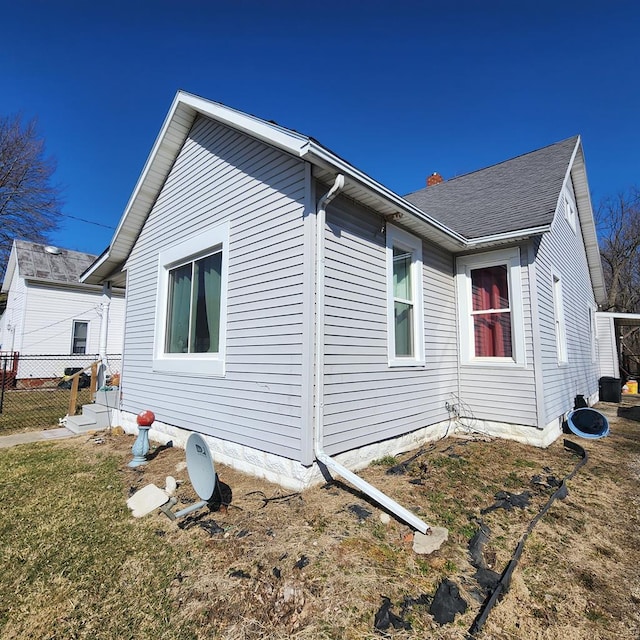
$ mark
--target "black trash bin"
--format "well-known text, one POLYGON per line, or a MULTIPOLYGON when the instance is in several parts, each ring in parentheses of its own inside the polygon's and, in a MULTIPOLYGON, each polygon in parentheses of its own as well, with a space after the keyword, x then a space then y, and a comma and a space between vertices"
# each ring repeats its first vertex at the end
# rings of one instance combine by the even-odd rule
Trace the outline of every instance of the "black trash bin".
POLYGON ((620 378, 608 377, 601 377, 599 381, 599 397, 600 401, 617 403, 621 403, 621 391, 622 387, 620 378))

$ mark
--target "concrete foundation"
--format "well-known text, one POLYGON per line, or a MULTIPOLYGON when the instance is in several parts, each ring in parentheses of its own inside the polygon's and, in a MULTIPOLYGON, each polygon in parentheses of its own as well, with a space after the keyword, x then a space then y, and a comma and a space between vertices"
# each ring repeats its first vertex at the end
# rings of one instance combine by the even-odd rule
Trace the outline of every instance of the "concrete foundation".
MULTIPOLYGON (((367 467, 373 460, 390 455, 394 456, 449 435, 477 434, 511 439, 538 447, 548 447, 562 432, 562 419, 558 418, 543 429, 517 425, 475 420, 472 429, 462 421, 458 424, 452 424, 448 421, 428 426, 397 438, 375 443, 333 456, 335 460, 354 472, 367 467)), ((256 477, 272 482, 290 490, 299 491, 325 481, 317 464, 305 466, 293 460, 203 434, 215 461, 256 477)), ((191 431, 155 420, 149 434, 150 440, 164 444, 170 441, 176 446, 184 448, 191 431)), ((138 430, 135 414, 114 409, 113 424, 122 426, 126 433, 137 434, 138 430)))

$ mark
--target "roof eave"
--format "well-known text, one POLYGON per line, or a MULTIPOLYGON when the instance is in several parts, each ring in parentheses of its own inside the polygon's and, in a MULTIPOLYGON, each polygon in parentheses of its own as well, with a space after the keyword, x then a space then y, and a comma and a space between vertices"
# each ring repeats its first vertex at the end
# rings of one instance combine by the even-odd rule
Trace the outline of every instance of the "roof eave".
POLYGON ((530 238, 548 233, 551 229, 551 224, 547 224, 529 228, 507 232, 474 238, 467 239, 466 244, 468 248, 483 248, 493 245, 526 240, 530 238))
POLYGON ((178 90, 136 184, 108 249, 81 277, 82 282, 97 284, 126 262, 149 212, 168 175, 197 115, 201 114, 300 158, 341 173, 391 207, 411 216, 420 222, 433 228, 436 235, 454 246, 464 245, 464 238, 447 228, 382 185, 305 136, 231 108, 199 97, 183 91, 178 90))
POLYGON ((387 214, 403 213, 410 217, 423 228, 422 234, 434 241, 438 241, 453 250, 464 247, 467 241, 462 235, 452 230, 403 198, 352 165, 343 160, 314 141, 309 140, 309 144, 301 157, 314 165, 334 172, 344 174, 347 180, 344 191, 348 196, 351 187, 354 199, 358 200, 358 188, 364 193, 371 195, 383 205, 383 209, 388 206, 387 214))
POLYGON ((584 155, 580 135, 578 137, 575 150, 565 178, 565 185, 571 177, 573 183, 579 220, 583 238, 589 271, 595 299, 599 305, 607 304, 607 295, 604 272, 602 265, 595 221, 589 189, 584 155))

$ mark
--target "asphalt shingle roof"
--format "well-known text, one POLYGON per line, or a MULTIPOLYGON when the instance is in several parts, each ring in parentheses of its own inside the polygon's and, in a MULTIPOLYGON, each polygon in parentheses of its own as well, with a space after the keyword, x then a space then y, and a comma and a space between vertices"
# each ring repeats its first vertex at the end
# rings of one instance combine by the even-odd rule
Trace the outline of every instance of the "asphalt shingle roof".
POLYGON ((56 254, 46 251, 45 245, 38 244, 25 241, 16 240, 15 245, 18 270, 20 277, 58 283, 79 283, 79 275, 85 271, 95 260, 96 256, 84 253, 62 249, 56 254))
POLYGON ((560 192, 578 137, 574 137, 480 170, 454 178, 409 194, 404 198, 451 229, 470 239, 542 226, 552 222, 560 192))

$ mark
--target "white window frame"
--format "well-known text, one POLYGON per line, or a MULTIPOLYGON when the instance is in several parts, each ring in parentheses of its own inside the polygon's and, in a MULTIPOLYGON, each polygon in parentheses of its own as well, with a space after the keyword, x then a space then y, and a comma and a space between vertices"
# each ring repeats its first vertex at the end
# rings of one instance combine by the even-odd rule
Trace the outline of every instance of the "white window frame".
POLYGON ((576 232, 577 216, 576 208, 572 198, 569 194, 565 194, 564 198, 565 212, 565 217, 573 231, 576 232))
POLYGON ((158 279, 156 303, 156 317, 154 341, 153 371, 209 377, 223 377, 225 373, 226 345, 226 327, 228 276, 229 224, 225 223, 205 231, 161 252, 158 258, 158 279), (218 353, 165 353, 169 284, 169 271, 180 265, 203 257, 219 250, 222 256, 219 345, 218 353))
POLYGON ((387 346, 389 367, 425 366, 424 321, 422 243, 421 239, 393 225, 387 224, 386 231, 386 267, 387 289, 387 317, 388 337, 387 346), (411 276, 413 312, 413 336, 414 354, 410 356, 397 356, 395 346, 395 300, 393 282, 394 273, 393 264, 393 250, 394 246, 402 249, 411 253, 411 276))
POLYGON ((88 346, 89 348, 90 326, 90 321, 82 319, 72 319, 72 325, 71 344, 70 353, 73 355, 84 355, 89 353, 88 346), (75 330, 76 324, 80 323, 87 324, 87 333, 86 337, 85 350, 82 354, 74 352, 75 330))
POLYGON ((564 365, 568 364, 568 357, 564 308, 562 289, 562 279, 559 273, 554 271, 552 274, 552 283, 554 316, 554 331, 556 339, 556 344, 557 360, 559 365, 564 365))
POLYGON ((522 367, 526 366, 526 358, 520 256, 519 247, 459 257, 456 260, 456 292, 458 304, 458 310, 460 349, 460 360, 462 365, 477 366, 522 367), (471 271, 478 269, 499 266, 507 266, 507 281, 509 296, 509 308, 511 316, 512 357, 479 357, 475 355, 475 338, 473 318, 472 289, 471 271))
POLYGON ((591 304, 589 307, 589 323, 591 347, 591 362, 596 364, 597 360, 597 335, 596 314, 597 308, 591 304))

